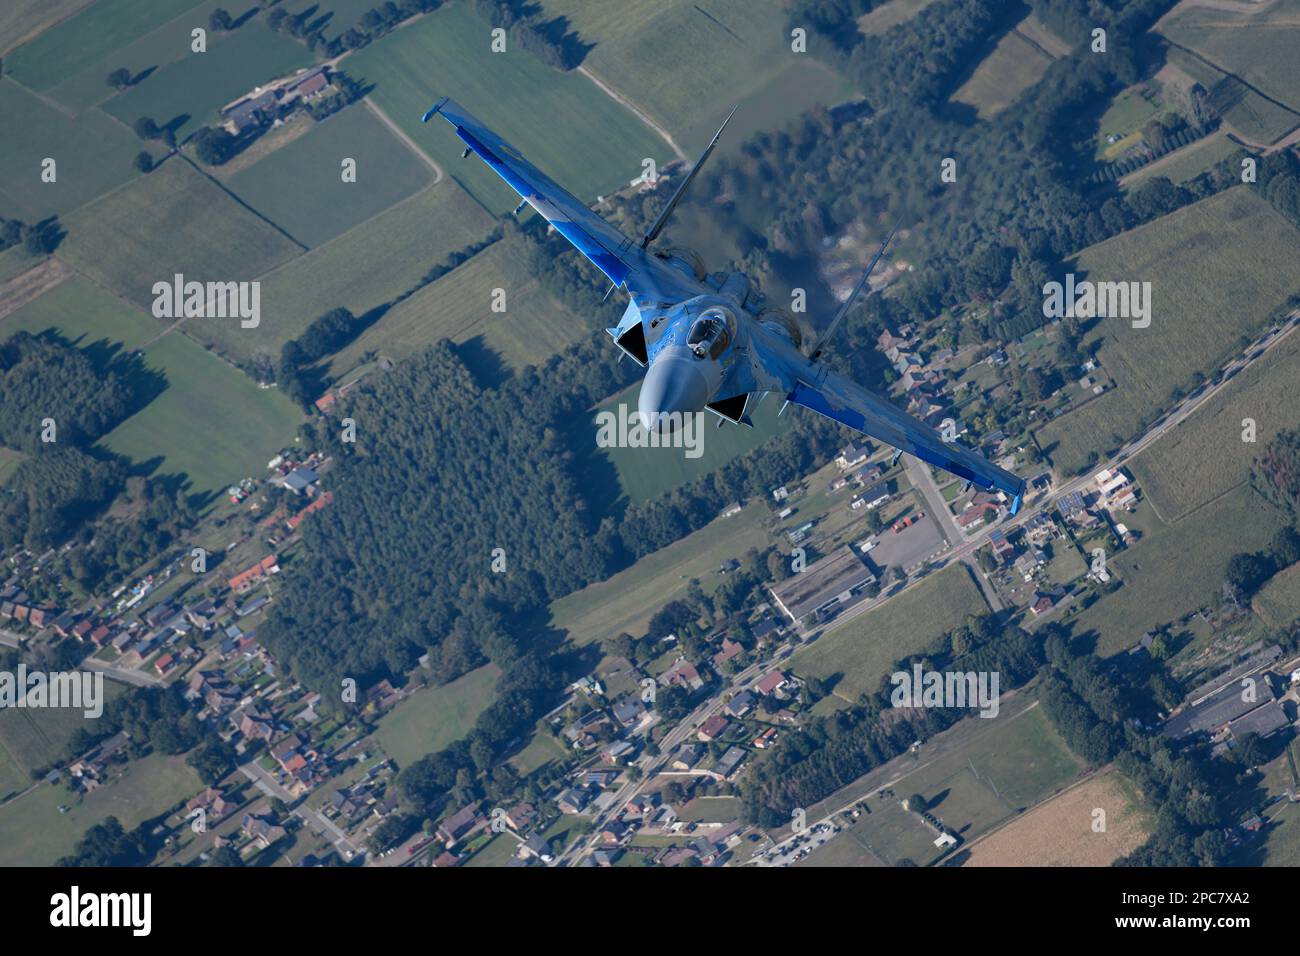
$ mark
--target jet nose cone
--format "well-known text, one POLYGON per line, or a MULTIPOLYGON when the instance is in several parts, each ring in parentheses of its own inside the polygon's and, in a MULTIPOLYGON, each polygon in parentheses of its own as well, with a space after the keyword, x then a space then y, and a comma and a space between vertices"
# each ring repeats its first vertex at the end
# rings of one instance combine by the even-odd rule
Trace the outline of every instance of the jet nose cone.
POLYGON ((639 394, 638 409, 642 425, 649 431, 671 432, 682 426, 687 415, 703 410, 709 396, 708 381, 698 362, 684 348, 680 354, 666 352, 656 357, 645 377, 639 394))

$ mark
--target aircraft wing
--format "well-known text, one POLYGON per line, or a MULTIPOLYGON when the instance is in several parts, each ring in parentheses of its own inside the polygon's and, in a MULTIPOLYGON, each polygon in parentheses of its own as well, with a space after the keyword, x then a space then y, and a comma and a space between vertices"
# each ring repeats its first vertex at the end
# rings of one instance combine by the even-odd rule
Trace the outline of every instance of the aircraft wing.
POLYGON ((967 480, 985 490, 1000 490, 1012 498, 1011 515, 1019 511, 1025 487, 1023 479, 992 464, 978 454, 953 442, 946 442, 930 427, 845 377, 822 367, 816 387, 799 379, 787 397, 789 401, 806 407, 967 480))
MULTIPOLYGON (((458 137, 522 198, 589 260, 596 265, 615 286, 625 286, 631 291, 644 291, 650 294, 682 295, 685 276, 644 250, 533 165, 512 146, 470 114, 452 99, 445 97, 424 114, 423 123, 439 114, 454 126, 458 137)), ((687 289, 687 295, 698 294, 700 290, 687 289)))

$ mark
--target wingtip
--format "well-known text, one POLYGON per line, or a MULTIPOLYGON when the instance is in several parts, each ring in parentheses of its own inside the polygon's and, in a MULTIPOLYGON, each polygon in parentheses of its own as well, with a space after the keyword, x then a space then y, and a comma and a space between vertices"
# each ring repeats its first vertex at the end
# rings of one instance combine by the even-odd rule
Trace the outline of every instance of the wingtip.
POLYGON ((738 110, 741 104, 737 103, 729 113, 715 134, 711 142, 710 147, 716 145, 726 128, 732 118, 738 110))
POLYGON ((1022 481, 1014 496, 1010 510, 1010 515, 1013 517, 1018 513, 1022 505, 1025 488, 1025 482, 1022 481))
POLYGON ((422 115, 421 123, 427 123, 429 119, 438 113, 448 101, 450 97, 443 97, 422 115))

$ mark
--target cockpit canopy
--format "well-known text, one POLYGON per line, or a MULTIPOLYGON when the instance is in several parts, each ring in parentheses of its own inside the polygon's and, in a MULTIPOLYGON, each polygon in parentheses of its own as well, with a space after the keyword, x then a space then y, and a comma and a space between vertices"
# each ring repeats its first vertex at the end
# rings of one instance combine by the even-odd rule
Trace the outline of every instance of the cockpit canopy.
POLYGON ((734 318, 723 309, 716 307, 704 310, 690 328, 687 339, 687 344, 697 359, 718 359, 731 343, 734 330, 734 318))

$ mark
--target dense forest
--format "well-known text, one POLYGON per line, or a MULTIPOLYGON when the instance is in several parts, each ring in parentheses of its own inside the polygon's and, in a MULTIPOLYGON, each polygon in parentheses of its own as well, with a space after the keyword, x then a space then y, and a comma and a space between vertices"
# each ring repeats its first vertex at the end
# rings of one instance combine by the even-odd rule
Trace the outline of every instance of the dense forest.
POLYGON ((927 95, 884 93, 890 90, 937 90, 942 86, 944 51, 987 40, 1007 26, 997 5, 969 0, 940 0, 918 16, 869 41, 858 34, 854 19, 873 4, 810 2, 792 8, 790 24, 810 24, 830 36, 859 38, 848 45, 814 44, 810 49, 843 69, 846 56, 865 56, 865 75, 854 78, 877 111, 867 117, 840 122, 824 111, 813 111, 787 131, 759 133, 735 156, 716 161, 702 176, 692 201, 765 211, 762 233, 743 226, 735 231, 746 265, 762 273, 798 278, 826 236, 839 234, 861 220, 882 226, 893 221, 923 230, 927 267, 898 288, 898 303, 926 315, 975 299, 991 302, 991 313, 979 333, 989 341, 1008 341, 1041 325, 1041 280, 1062 270, 1062 263, 1076 251, 1240 181, 1226 165, 1181 187, 1159 178, 1126 198, 1112 187, 1097 191, 1091 181, 1098 166, 1076 148, 1099 104, 1128 84, 1162 55, 1144 32, 1171 0, 1136 0, 1091 8, 1080 2, 1057 3, 1054 11, 1072 10, 1109 30, 1106 54, 1094 54, 1085 46, 1051 64, 1043 78, 991 121, 973 123, 927 95), (946 38, 934 57, 919 57, 915 49, 935 36, 946 38), (954 160, 955 181, 942 181, 941 161, 954 160))

